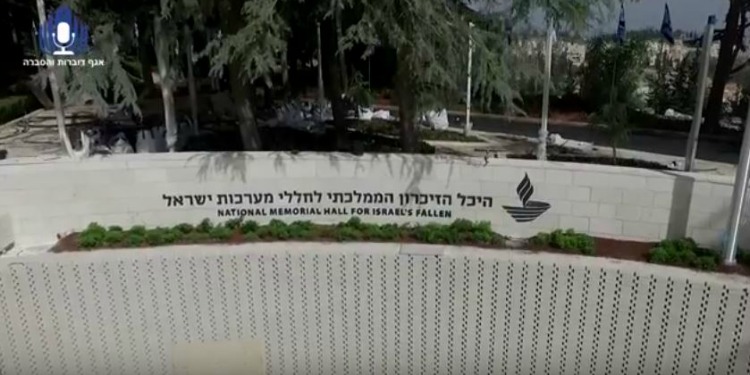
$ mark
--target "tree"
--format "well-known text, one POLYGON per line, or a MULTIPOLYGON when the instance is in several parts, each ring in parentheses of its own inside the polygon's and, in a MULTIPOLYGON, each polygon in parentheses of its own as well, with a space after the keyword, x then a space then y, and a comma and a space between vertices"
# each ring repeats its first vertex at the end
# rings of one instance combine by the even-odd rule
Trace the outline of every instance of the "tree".
POLYGON ((628 115, 628 110, 641 108, 643 100, 638 94, 638 90, 648 63, 648 52, 646 43, 641 40, 631 38, 621 45, 605 39, 605 37, 598 37, 591 41, 587 49, 586 60, 583 68, 582 89, 582 96, 595 111, 595 120, 603 125, 613 151, 613 162, 617 164, 617 151, 622 142, 626 140, 629 134, 630 126, 628 115))
POLYGON ((748 12, 750 12, 750 0, 730 0, 730 5, 725 20, 725 27, 715 33, 714 39, 720 39, 720 49, 709 95, 706 103, 705 126, 708 131, 715 132, 720 128, 719 124, 722 113, 724 92, 727 83, 732 75, 750 65, 750 59, 737 65, 736 60, 740 52, 746 50, 745 39, 745 31, 750 24, 748 20, 748 12))
POLYGON ((218 10, 221 32, 220 37, 209 42, 205 52, 211 57, 211 73, 219 76, 227 65, 231 95, 236 109, 242 141, 246 150, 261 150, 261 142, 257 127, 257 121, 251 91, 251 85, 256 79, 281 70, 282 54, 286 54, 286 42, 284 38, 288 29, 277 8, 277 1, 271 0, 244 1, 240 0, 215 0, 215 6, 218 10))
MULTIPOLYGON (((478 14, 459 1, 451 0, 421 0, 409 1, 387 0, 376 1, 358 0, 363 12, 361 20, 347 29, 345 45, 354 41, 367 45, 379 44, 394 49, 397 57, 397 70, 395 79, 396 97, 399 108, 400 135, 403 151, 414 151, 417 145, 416 118, 422 111, 451 103, 461 95, 466 64, 467 41, 471 38, 475 47, 474 95, 478 95, 480 103, 486 105, 497 98, 510 103, 517 95, 509 83, 505 21, 501 18, 478 14), (478 26, 470 29, 469 21, 474 22, 478 26)), ((544 11, 550 21, 576 28, 584 26, 591 15, 606 8, 611 0, 576 0, 560 1, 538 0, 521 0, 512 2, 512 21, 525 20, 531 12, 540 9, 544 11)), ((487 7, 499 7, 507 2, 497 1, 487 7)))

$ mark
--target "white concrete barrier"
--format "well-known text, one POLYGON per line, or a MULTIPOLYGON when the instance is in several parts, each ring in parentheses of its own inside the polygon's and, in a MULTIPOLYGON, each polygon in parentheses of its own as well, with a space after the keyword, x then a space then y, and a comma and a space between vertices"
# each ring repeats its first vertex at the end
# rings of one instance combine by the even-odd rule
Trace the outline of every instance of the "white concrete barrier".
POLYGON ((4 254, 13 247, 15 242, 14 237, 14 233, 11 219, 10 215, 6 214, 0 214, 0 255, 4 254))
POLYGON ((321 374, 539 374, 543 373, 622 374, 746 374, 750 361, 750 321, 747 317, 750 288, 748 278, 697 272, 670 267, 586 257, 422 245, 269 243, 232 246, 209 245, 0 258, 0 371, 4 374, 321 374))
MULTIPOLYGON (((706 246, 719 247, 727 219, 732 190, 732 178, 696 174, 579 164, 500 159, 486 162, 482 159, 390 154, 354 156, 345 154, 237 153, 188 153, 119 155, 81 161, 0 161, 0 212, 11 214, 16 242, 25 246, 54 243, 57 234, 81 229, 93 221, 106 225, 172 225, 183 222, 197 222, 203 219, 226 220, 231 216, 248 215, 261 223, 276 218, 284 220, 309 220, 325 223, 340 222, 354 215, 371 222, 448 222, 459 218, 490 221, 495 231, 512 236, 526 236, 559 228, 570 228, 597 236, 648 241, 689 236, 706 246)), ((745 247, 750 245, 749 229, 740 243, 745 247)))

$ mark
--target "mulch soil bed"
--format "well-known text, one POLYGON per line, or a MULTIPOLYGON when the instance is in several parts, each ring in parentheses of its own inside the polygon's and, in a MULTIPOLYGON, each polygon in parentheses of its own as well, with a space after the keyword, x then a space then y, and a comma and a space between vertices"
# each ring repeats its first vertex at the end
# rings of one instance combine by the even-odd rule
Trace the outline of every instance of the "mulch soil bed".
MULTIPOLYGON (((618 240, 598 237, 594 237, 595 245, 595 256, 600 257, 633 261, 648 263, 648 255, 650 251, 656 244, 655 242, 645 242, 618 240)), ((85 252, 91 250, 80 248, 78 240, 78 233, 72 233, 61 238, 50 250, 54 253, 77 252, 85 252)), ((270 242, 282 242, 278 240, 265 240, 249 241, 240 233, 236 233, 227 241, 208 240, 197 242, 178 242, 172 245, 205 244, 218 244, 233 245, 245 243, 270 242)), ((750 268, 740 265, 730 266, 720 265, 716 272, 728 274, 736 274, 750 277, 750 268)), ((540 246, 528 244, 523 248, 537 252, 546 252, 560 254, 571 254, 568 252, 548 246, 540 246)), ((457 244, 458 245, 473 246, 487 249, 508 250, 508 246, 502 246, 472 243, 457 244)), ((300 241, 303 242, 341 242, 331 238, 316 238, 300 241)), ((408 243, 415 243, 419 242, 412 239, 406 239, 399 242, 408 243)), ((140 248, 149 248, 152 246, 144 246, 140 248)), ((367 242, 379 242, 369 240, 367 242)))

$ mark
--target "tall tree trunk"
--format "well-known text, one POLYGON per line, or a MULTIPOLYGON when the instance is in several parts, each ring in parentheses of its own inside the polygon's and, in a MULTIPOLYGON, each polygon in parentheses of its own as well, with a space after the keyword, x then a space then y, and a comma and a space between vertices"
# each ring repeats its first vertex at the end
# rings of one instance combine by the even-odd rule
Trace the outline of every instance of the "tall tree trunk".
POLYGON ((193 43, 191 31, 187 26, 184 27, 185 43, 186 60, 187 66, 189 96, 191 109, 192 125, 192 130, 195 135, 198 131, 199 124, 198 119, 198 104, 196 88, 193 65, 193 43))
POLYGON ((705 121, 704 128, 708 131, 714 132, 718 130, 723 106, 724 91, 732 70, 736 57, 735 50, 738 43, 742 43, 742 34, 739 29, 740 19, 742 8, 742 0, 731 0, 729 9, 726 18, 725 33, 721 41, 719 54, 705 111, 705 121))
POLYGON ((341 42, 341 38, 343 38, 342 18, 342 10, 341 5, 343 4, 338 4, 334 15, 335 17, 336 34, 337 46, 337 52, 341 74, 342 83, 344 92, 348 92, 348 75, 345 54, 343 50, 341 42))
POLYGON ((166 141, 169 152, 175 152, 175 148, 177 141, 177 128, 174 99, 172 74, 170 74, 171 66, 170 57, 171 53, 169 45, 169 35, 163 30, 160 18, 154 15, 154 30, 156 55, 161 91, 163 102, 166 133, 166 141))
MULTIPOLYGON (((254 112, 254 107, 251 98, 251 82, 249 82, 242 76, 242 64, 238 61, 234 61, 229 64, 228 68, 230 91, 233 100, 244 149, 247 151, 253 151, 260 150, 262 146, 260 136, 257 127, 257 121, 254 112)), ((222 33, 226 35, 231 35, 237 32, 241 28, 244 21, 242 11, 243 1, 239 0, 224 0, 219 5, 219 11, 222 23, 221 26, 222 33)))
MULTIPOLYGON (((53 98, 53 102, 59 137, 68 155, 73 158, 77 158, 75 154, 67 133, 65 126, 65 117, 62 100, 59 89, 56 72, 54 67, 49 67, 49 80, 53 98)), ((44 0, 37 0, 36 2, 40 25, 44 25, 46 21, 46 12, 44 0)), ((49 58, 53 58, 50 55, 49 58)))
POLYGON ((416 151, 418 142, 416 128, 416 98, 413 89, 413 82, 410 69, 406 60, 408 54, 407 47, 402 47, 402 50, 398 52, 397 72, 396 81, 396 92, 399 109, 400 140, 403 152, 412 152, 416 151))
POLYGON ((152 61, 150 57, 150 47, 151 43, 149 37, 152 30, 153 21, 149 17, 144 15, 137 18, 138 38, 138 57, 141 68, 141 74, 143 78, 143 91, 139 97, 143 98, 149 95, 154 88, 154 84, 151 73, 152 61))
POLYGON ((325 88, 326 96, 331 103, 334 120, 334 124, 336 131, 336 139, 337 149, 342 149, 347 147, 347 134, 346 111, 343 99, 344 93, 342 83, 342 77, 340 61, 337 56, 338 46, 334 21, 329 18, 325 20, 321 23, 321 32, 322 56, 325 79, 325 88))

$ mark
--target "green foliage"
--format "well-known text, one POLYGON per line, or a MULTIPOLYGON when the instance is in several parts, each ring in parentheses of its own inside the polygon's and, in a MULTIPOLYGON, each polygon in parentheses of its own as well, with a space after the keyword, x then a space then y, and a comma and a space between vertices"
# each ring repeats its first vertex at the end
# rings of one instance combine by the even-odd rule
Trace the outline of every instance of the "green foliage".
POLYGON ((270 221, 268 225, 260 226, 256 231, 257 236, 262 239, 285 240, 290 238, 289 226, 285 222, 275 219, 270 221))
POLYGON ((646 43, 642 40, 631 38, 621 45, 599 36, 591 41, 587 49, 585 62, 582 71, 581 95, 591 108, 596 109, 595 122, 602 124, 609 139, 615 161, 617 157, 617 149, 628 137, 630 130, 630 124, 628 118, 628 110, 642 108, 643 102, 638 90, 644 78, 644 72, 648 65, 648 52, 646 43))
POLYGON ((36 105, 36 101, 27 96, 11 96, 9 97, 0 98, 0 125, 23 116, 35 109, 39 105, 36 105))
POLYGON ((158 246, 176 243, 200 243, 230 240, 235 233, 242 232, 244 239, 248 241, 265 240, 313 240, 328 239, 340 241, 387 241, 414 240, 426 243, 443 244, 466 244, 503 246, 505 238, 493 232, 489 222, 475 222, 459 219, 448 225, 434 223, 423 225, 376 224, 363 222, 359 217, 352 217, 348 221, 334 225, 320 225, 307 221, 296 221, 289 224, 275 219, 263 226, 251 221, 239 223, 233 220, 230 225, 212 225, 207 219, 195 227, 188 224, 180 224, 170 228, 159 227, 150 229, 137 225, 127 232, 118 227, 105 228, 95 223, 79 234, 80 246, 87 249, 118 245, 134 247, 145 246, 158 246))
POLYGON ((108 229, 108 231, 123 231, 123 228, 120 226, 110 226, 106 229, 108 229))
POLYGON ((105 241, 107 230, 103 227, 97 223, 90 223, 86 229, 80 233, 78 238, 79 244, 82 248, 90 249, 93 248, 100 247, 106 243, 105 241))
POLYGON ((219 225, 214 227, 210 230, 209 234, 212 239, 221 241, 225 241, 231 238, 234 232, 231 228, 224 226, 219 225))
MULTIPOLYGON (((282 54, 286 53, 286 36, 288 32, 288 26, 276 9, 277 1, 273 0, 246 1, 242 9, 242 14, 244 21, 237 32, 230 35, 222 35, 210 41, 203 52, 199 56, 209 56, 211 65, 211 75, 220 76, 227 64, 234 63, 241 65, 242 77, 247 83, 251 83, 256 79, 270 73, 277 72, 281 69, 282 54)), ((232 22, 229 20, 221 20, 225 22, 232 22)), ((224 3, 218 6, 226 6, 224 3)))
POLYGON ((145 241, 144 235, 139 234, 130 232, 126 235, 125 240, 125 244, 130 247, 139 247, 144 245, 145 241))
POLYGON ((598 110, 611 103, 622 103, 631 108, 639 108, 643 103, 639 96, 638 89, 644 78, 644 73, 648 65, 648 53, 647 46, 644 41, 638 39, 630 38, 622 45, 611 41, 609 36, 601 36, 593 39, 587 47, 586 56, 582 69, 581 86, 581 95, 591 108, 598 110))
POLYGON ((540 233, 531 238, 529 242, 533 245, 543 247, 550 247, 574 253, 578 253, 588 255, 593 255, 595 252, 595 246, 594 239, 589 235, 578 233, 571 229, 565 231, 557 229, 551 233, 540 233))
POLYGON ((654 263, 684 267, 694 268, 702 270, 715 270, 720 262, 720 254, 711 250, 699 248, 695 242, 689 238, 676 240, 664 240, 651 250, 648 257, 649 262, 654 263))
POLYGON ((242 218, 238 218, 234 219, 231 219, 227 221, 226 221, 224 225, 228 228, 234 230, 240 228, 242 224, 242 218))
POLYGON ((146 232, 146 230, 145 226, 141 225, 135 225, 137 226, 133 226, 129 231, 129 233, 135 234, 138 235, 145 236, 146 232))
POLYGON ((698 53, 694 51, 685 55, 682 59, 672 58, 665 53, 661 53, 657 57, 655 65, 656 74, 651 75, 648 80, 650 89, 647 101, 648 105, 653 109, 655 113, 660 115, 670 108, 682 113, 692 113, 697 87, 697 79, 699 67, 698 53))
POLYGON ((203 220, 196 226, 195 230, 202 233, 209 233, 213 228, 213 223, 207 218, 203 220))
POLYGON ((105 233, 103 240, 105 244, 109 246, 117 245, 121 244, 126 237, 126 233, 121 230, 117 231, 118 230, 110 230, 105 233))
POLYGON ((242 223, 241 228, 242 233, 246 235, 255 232, 258 228, 259 227, 257 223, 258 222, 253 221, 249 220, 251 221, 246 221, 242 223))
POLYGON ((173 229, 176 231, 185 234, 187 234, 192 232, 196 229, 193 225, 185 223, 184 223, 176 225, 173 229))

